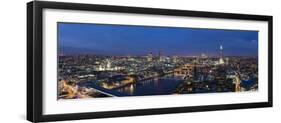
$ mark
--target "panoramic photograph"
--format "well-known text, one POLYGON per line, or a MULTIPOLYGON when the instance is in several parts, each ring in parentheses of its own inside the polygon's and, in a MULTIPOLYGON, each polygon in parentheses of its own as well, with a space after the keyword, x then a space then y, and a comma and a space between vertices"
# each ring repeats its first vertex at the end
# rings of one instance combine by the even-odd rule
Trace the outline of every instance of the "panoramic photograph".
POLYGON ((212 29, 199 28, 173 27, 122 25, 86 23, 69 23, 59 22, 57 26, 58 52, 57 74, 58 92, 57 99, 75 99, 92 98, 113 97, 175 95, 226 93, 253 92, 258 92, 258 31, 246 30, 234 30, 212 29))

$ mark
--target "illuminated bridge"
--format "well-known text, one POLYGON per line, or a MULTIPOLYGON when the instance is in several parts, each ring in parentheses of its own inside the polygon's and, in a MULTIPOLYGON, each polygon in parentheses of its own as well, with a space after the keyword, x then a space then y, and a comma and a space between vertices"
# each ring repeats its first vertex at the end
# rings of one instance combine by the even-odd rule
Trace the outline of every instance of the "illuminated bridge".
POLYGON ((91 87, 97 91, 108 96, 115 97, 130 96, 130 95, 118 92, 119 91, 114 91, 103 88, 94 84, 92 84, 91 87))

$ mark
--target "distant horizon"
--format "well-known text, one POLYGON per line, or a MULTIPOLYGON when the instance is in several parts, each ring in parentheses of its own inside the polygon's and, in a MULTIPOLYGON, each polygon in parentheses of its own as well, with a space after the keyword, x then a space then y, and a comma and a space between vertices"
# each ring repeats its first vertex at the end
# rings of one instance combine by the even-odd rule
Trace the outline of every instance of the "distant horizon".
MULTIPOLYGON (((125 55, 109 55, 103 54, 87 53, 71 54, 60 54, 60 53, 57 55, 62 56, 80 56, 78 55, 84 56, 88 55, 92 56, 90 55, 97 56, 103 56, 108 57, 106 56, 119 57, 129 57, 127 56, 134 57, 147 57, 148 55, 149 54, 139 55, 129 55, 131 54, 125 55)), ((201 57, 202 54, 198 55, 189 55, 191 56, 184 55, 186 56, 180 55, 164 55, 166 54, 160 56, 172 57, 170 56, 186 57, 201 57)), ((259 57, 257 56, 252 56, 254 55, 249 56, 245 55, 244 56, 240 55, 224 55, 224 57, 259 57)), ((214 58, 218 58, 221 56, 217 55, 212 55, 204 54, 208 57, 214 58)), ((157 54, 153 54, 153 57, 158 57, 158 55, 157 54)))
POLYGON ((160 50, 163 56, 180 56, 184 57, 201 56, 201 54, 206 54, 207 56, 214 57, 219 56, 219 46, 222 45, 224 56, 241 56, 258 57, 258 31, 229 30, 211 29, 180 28, 178 27, 155 27, 143 26, 121 25, 97 24, 88 24, 66 23, 58 23, 58 55, 62 54, 65 55, 85 55, 89 54, 94 55, 117 56, 145 56, 151 52, 153 53, 153 56, 157 56, 160 50))

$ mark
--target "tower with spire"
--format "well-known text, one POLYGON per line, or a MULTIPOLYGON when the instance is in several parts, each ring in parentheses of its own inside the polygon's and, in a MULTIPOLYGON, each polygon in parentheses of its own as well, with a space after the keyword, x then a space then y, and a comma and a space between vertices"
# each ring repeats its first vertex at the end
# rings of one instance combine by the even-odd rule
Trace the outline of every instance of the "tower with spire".
POLYGON ((219 64, 224 64, 223 53, 223 47, 224 46, 220 45, 220 53, 219 64))

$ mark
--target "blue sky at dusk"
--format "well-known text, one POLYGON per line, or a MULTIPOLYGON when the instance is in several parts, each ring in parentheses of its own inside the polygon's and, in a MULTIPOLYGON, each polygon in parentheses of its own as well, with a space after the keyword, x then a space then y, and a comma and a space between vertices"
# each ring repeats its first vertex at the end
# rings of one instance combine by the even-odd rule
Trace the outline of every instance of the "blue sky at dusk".
POLYGON ((225 30, 205 29, 179 28, 171 27, 132 26, 122 25, 87 24, 67 23, 58 23, 58 31, 59 53, 62 54, 87 54, 110 55, 137 55, 141 56, 146 55, 151 51, 155 56, 160 50, 163 55, 194 56, 204 53, 210 56, 217 56, 219 53, 219 47, 222 43, 224 50, 224 55, 229 56, 258 56, 258 31, 225 30))

